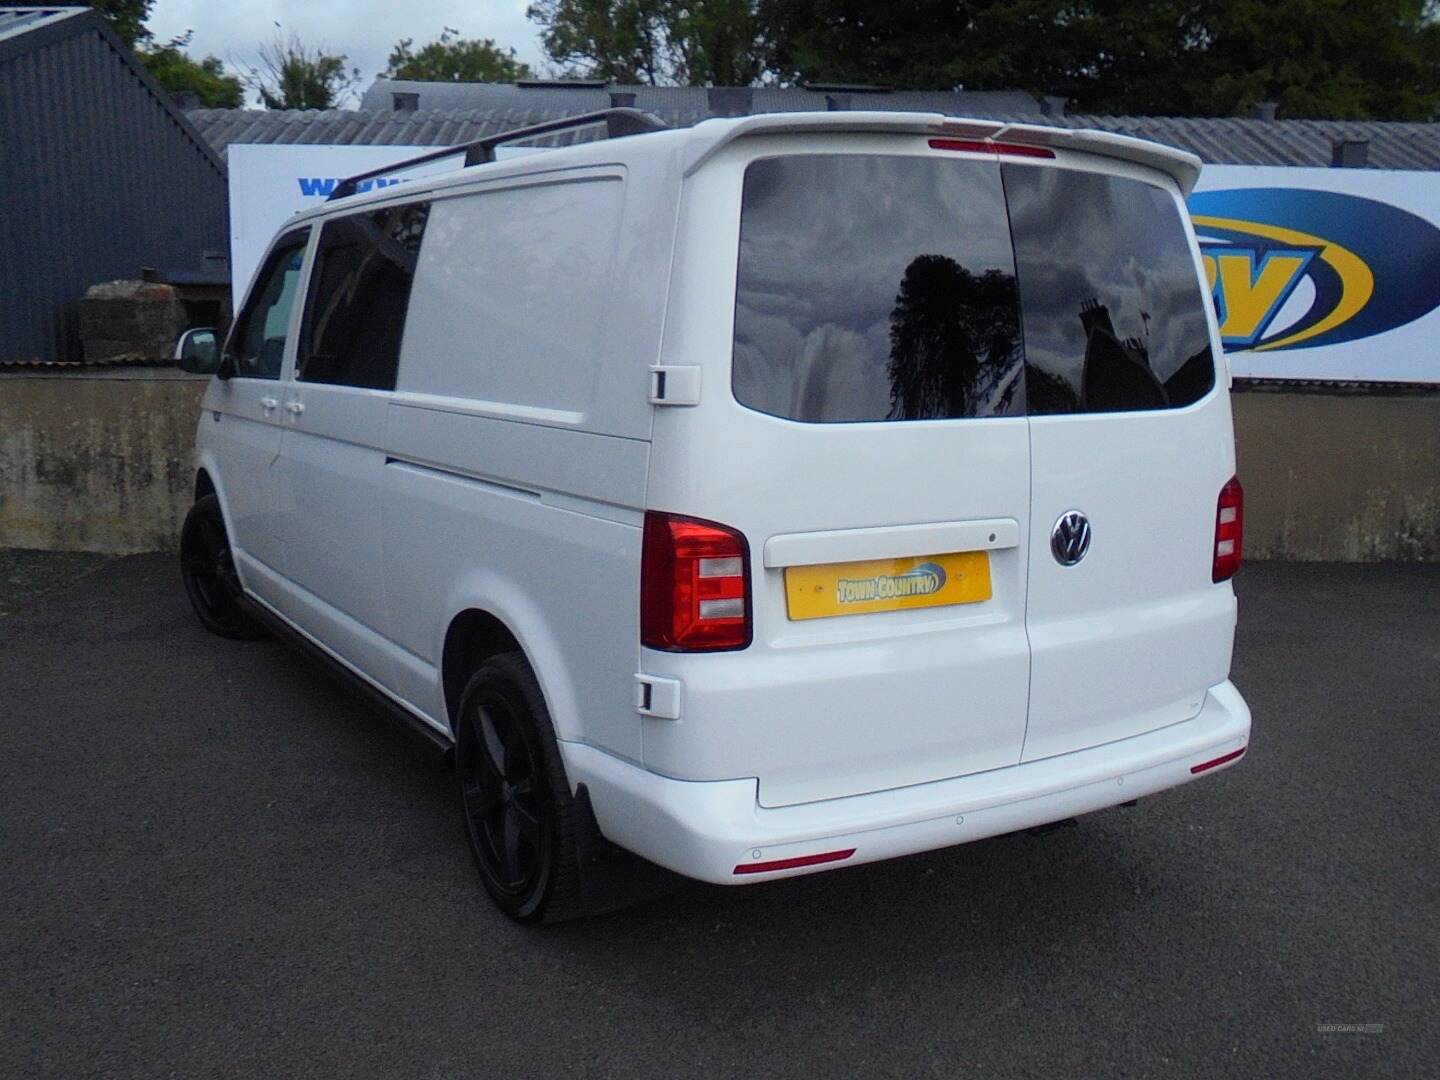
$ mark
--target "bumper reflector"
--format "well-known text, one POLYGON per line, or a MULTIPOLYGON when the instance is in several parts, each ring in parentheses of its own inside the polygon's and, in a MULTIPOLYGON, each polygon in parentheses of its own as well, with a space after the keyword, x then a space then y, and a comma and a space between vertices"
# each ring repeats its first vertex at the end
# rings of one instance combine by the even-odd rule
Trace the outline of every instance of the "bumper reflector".
POLYGON ((854 848, 776 860, 749 863, 737 865, 734 870, 734 874, 750 874, 790 869, 845 860, 852 856, 856 850, 854 848))
POLYGON ((1192 766, 1190 772, 1196 774, 1217 767, 1237 759, 1246 752, 1247 747, 1242 747, 1215 759, 1192 766))

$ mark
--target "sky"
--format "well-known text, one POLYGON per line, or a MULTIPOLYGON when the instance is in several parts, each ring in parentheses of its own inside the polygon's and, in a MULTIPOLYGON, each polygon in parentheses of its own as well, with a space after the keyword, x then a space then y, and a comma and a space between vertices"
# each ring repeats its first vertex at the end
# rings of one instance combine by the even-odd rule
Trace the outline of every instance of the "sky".
POLYGON ((401 38, 412 37, 417 46, 437 37, 444 25, 455 28, 466 38, 492 38, 502 47, 514 47, 519 58, 540 71, 543 61, 536 26, 524 17, 528 0, 346 0, 297 2, 293 0, 157 0, 147 25, 162 42, 193 29, 194 35, 188 51, 197 58, 210 54, 220 57, 232 71, 241 70, 255 58, 258 44, 273 37, 277 21, 286 33, 293 31, 308 45, 348 56, 347 67, 358 67, 362 74, 361 91, 384 69, 391 49, 401 38))

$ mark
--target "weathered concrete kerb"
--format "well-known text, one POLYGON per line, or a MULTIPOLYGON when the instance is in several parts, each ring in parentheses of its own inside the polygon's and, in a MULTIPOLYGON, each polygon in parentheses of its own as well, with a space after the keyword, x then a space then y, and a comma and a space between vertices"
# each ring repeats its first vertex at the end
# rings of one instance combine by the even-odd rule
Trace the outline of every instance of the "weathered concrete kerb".
POLYGON ((1239 475, 1246 489, 1244 546, 1247 557, 1311 561, 1370 562, 1440 562, 1440 391, 1294 390, 1267 387, 1233 394, 1239 475))
MULTIPOLYGON (((205 381, 170 369, 94 369, 68 372, 0 372, 0 547, 120 553, 173 549, 193 492, 193 437, 205 381)), ((1233 397, 1240 476, 1246 488, 1245 552, 1248 558, 1351 562, 1440 562, 1440 392, 1285 388, 1237 389, 1233 397)))
POLYGON ((174 545, 183 516, 193 498, 193 438, 205 381, 167 370, 119 369, 96 372, 0 374, 0 547, 124 553, 164 550, 174 545))

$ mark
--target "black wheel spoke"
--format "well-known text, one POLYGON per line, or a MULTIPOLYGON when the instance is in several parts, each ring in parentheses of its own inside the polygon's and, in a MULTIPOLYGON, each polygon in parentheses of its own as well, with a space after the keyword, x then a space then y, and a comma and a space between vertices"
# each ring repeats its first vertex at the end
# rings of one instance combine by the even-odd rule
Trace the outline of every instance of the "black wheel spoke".
POLYGON ((479 737, 479 752, 487 769, 498 779, 506 777, 507 757, 506 747, 493 717, 488 709, 482 707, 477 710, 476 732, 479 737))
POLYGON ((505 809, 502 831, 503 862, 507 884, 515 885, 520 884, 524 878, 521 868, 520 848, 521 832, 518 817, 512 806, 505 809))
POLYGON ((509 807, 509 815, 515 819, 517 827, 521 835, 532 844, 538 844, 540 832, 539 820, 531 809, 517 801, 509 807))

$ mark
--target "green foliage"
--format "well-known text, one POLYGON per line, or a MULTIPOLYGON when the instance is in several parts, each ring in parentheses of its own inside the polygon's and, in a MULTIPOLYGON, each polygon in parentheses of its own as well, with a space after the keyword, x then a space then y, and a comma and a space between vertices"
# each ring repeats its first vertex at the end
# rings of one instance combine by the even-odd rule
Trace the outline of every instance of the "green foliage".
POLYGON ((517 59, 513 48, 505 49, 498 46, 493 39, 463 39, 456 28, 444 27, 437 40, 427 43, 416 52, 413 48, 413 39, 407 38, 398 42, 389 56, 385 78, 424 81, 465 82, 512 82, 533 77, 530 67, 517 59))
POLYGON ((240 79, 226 72, 222 60, 212 55, 196 61, 184 52, 192 37, 191 31, 162 44, 157 44, 153 32, 145 25, 156 0, 90 0, 90 5, 104 17, 119 38, 135 52, 137 59, 169 94, 193 92, 204 107, 239 108, 243 103, 243 87, 240 79))
POLYGON ((765 46, 754 0, 553 0, 533 0, 526 15, 542 26, 542 44, 550 58, 568 72, 618 83, 712 85, 747 85, 757 80, 765 68, 765 46))
POLYGON ((139 49, 136 55, 160 85, 172 95, 186 92, 195 94, 203 108, 239 108, 243 106, 244 92, 240 78, 227 73, 221 60, 212 55, 196 61, 182 51, 192 36, 188 33, 154 49, 139 49))
POLYGON ((1259 100, 1278 102, 1280 116, 1349 119, 1430 120, 1440 102, 1440 29, 1435 22, 1435 5, 1427 0, 1267 0, 1230 4, 1209 0, 1200 17, 1206 44, 1197 69, 1185 85, 1200 111, 1221 114, 1241 112, 1259 100))
POLYGON ((148 41, 152 36, 144 24, 156 0, 88 0, 88 5, 103 16, 120 39, 128 46, 135 47, 138 42, 148 41))
POLYGON ((347 56, 327 54, 322 47, 310 47, 293 33, 287 36, 277 29, 275 38, 260 45, 258 62, 250 66, 243 79, 244 85, 256 92, 267 109, 327 109, 336 107, 352 94, 362 79, 358 68, 346 68, 347 56))
POLYGON ((769 64, 780 80, 861 82, 907 88, 1019 89, 1068 97, 1075 111, 1165 115, 1231 115, 1243 113, 1258 101, 1276 101, 1282 117, 1430 119, 1440 101, 1440 30, 1435 23, 1435 0, 975 0, 916 0, 902 5, 866 0, 759 0, 758 16, 770 43, 769 64))

